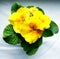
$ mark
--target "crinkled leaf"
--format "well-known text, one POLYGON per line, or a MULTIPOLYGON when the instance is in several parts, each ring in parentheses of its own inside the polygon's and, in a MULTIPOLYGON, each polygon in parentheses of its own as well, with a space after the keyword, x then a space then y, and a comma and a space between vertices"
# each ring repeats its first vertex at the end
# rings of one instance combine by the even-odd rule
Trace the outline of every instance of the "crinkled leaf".
POLYGON ((10 23, 8 26, 7 25, 3 32, 3 37, 4 41, 10 44, 14 44, 13 45, 20 43, 21 41, 17 33, 14 32, 13 27, 10 23))
POLYGON ((49 37, 53 35, 52 31, 48 29, 45 29, 43 33, 44 38, 45 37, 49 37))
POLYGON ((39 48, 33 48, 33 49, 26 52, 28 55, 32 55, 35 54, 38 49, 39 48))
POLYGON ((22 8, 20 7, 24 7, 23 6, 17 3, 14 3, 11 8, 11 13, 13 13, 17 11, 17 9, 22 8))
POLYGON ((3 32, 3 37, 6 38, 8 36, 12 35, 14 32, 13 28, 11 24, 7 25, 3 32))
POLYGON ((45 14, 43 9, 39 7, 35 7, 42 12, 44 14, 45 14))
POLYGON ((45 29, 43 33, 44 38, 45 37, 49 37, 53 35, 54 34, 58 33, 59 30, 57 24, 55 22, 51 21, 50 26, 50 28, 49 29, 45 29))
POLYGON ((54 21, 51 21, 50 28, 49 28, 53 33, 54 34, 58 33, 59 29, 57 25, 54 21))
POLYGON ((30 8, 35 6, 30 5, 32 6, 27 6, 27 8, 30 8))
POLYGON ((22 41, 21 45, 28 55, 32 55, 36 53, 37 50, 42 43, 42 38, 39 38, 35 43, 31 44, 27 43, 29 42, 23 41, 22 41))

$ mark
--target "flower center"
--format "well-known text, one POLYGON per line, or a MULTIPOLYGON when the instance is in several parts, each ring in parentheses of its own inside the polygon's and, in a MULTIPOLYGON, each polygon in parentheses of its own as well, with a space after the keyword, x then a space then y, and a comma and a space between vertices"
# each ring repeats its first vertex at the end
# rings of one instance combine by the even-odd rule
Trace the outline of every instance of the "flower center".
POLYGON ((32 14, 34 13, 30 12, 30 17, 34 15, 32 14))
POLYGON ((35 31, 37 28, 36 24, 30 23, 30 28, 31 28, 35 31))

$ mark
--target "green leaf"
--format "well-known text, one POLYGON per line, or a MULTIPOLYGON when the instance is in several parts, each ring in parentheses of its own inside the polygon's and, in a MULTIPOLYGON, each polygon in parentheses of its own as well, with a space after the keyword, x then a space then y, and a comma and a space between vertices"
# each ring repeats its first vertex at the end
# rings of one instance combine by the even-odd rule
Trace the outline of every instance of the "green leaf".
POLYGON ((49 37, 53 35, 52 31, 48 29, 45 29, 43 33, 44 38, 45 37, 49 37))
POLYGON ((11 13, 12 13, 16 12, 19 8, 23 7, 23 6, 17 3, 14 3, 11 8, 11 13))
POLYGON ((27 8, 30 8, 35 6, 30 5, 32 6, 27 6, 27 8))
POLYGON ((11 24, 10 24, 8 25, 7 25, 3 32, 3 36, 5 39, 8 35, 9 36, 14 33, 14 32, 13 28, 11 24))
POLYGON ((42 38, 39 38, 35 43, 31 44, 30 44, 24 40, 22 41, 21 45, 28 55, 32 55, 36 53, 37 50, 42 43, 42 38))
POLYGON ((13 27, 10 23, 8 26, 7 25, 3 32, 3 37, 4 41, 10 44, 16 45, 15 44, 21 43, 21 41, 17 33, 14 32, 13 27))
POLYGON ((45 37, 49 37, 53 35, 54 34, 58 33, 59 30, 57 24, 55 22, 51 21, 50 26, 50 28, 49 29, 45 29, 43 33, 44 38, 45 37))
POLYGON ((32 55, 35 54, 38 49, 39 48, 35 48, 26 52, 28 55, 32 55))
POLYGON ((53 33, 54 34, 58 33, 59 29, 57 24, 53 21, 51 21, 50 28, 49 28, 53 33))
POLYGON ((44 14, 45 14, 43 9, 39 7, 35 7, 42 12, 44 14))

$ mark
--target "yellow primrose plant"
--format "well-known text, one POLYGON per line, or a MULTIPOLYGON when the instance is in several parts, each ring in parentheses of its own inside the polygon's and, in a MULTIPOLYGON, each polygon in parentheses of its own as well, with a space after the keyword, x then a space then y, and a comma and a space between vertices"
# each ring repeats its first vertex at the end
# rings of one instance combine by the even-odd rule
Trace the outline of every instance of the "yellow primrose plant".
POLYGON ((4 41, 8 43, 13 45, 20 44, 21 44, 21 45, 28 55, 32 55, 35 54, 39 47, 39 45, 40 47, 43 41, 42 40, 43 37, 48 37, 52 36, 57 33, 58 33, 59 30, 57 24, 53 21, 51 19, 48 15, 46 15, 44 11, 42 11, 44 10, 39 7, 31 6, 29 6, 25 7, 17 3, 14 3, 11 8, 11 13, 9 17, 8 18, 8 22, 9 20, 10 24, 8 24, 5 28, 3 32, 3 37, 4 41))

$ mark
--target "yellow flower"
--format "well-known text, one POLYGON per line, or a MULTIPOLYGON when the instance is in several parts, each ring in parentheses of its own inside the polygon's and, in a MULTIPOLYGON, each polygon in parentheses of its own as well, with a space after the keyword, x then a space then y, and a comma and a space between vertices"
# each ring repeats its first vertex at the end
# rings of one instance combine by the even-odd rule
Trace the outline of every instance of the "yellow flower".
POLYGON ((15 23, 13 22, 20 22, 21 23, 26 20, 29 19, 30 13, 29 14, 29 9, 27 8, 20 8, 16 11, 18 12, 15 12, 9 16, 9 20, 12 25, 15 23))
POLYGON ((35 7, 31 7, 30 10, 31 13, 37 17, 40 17, 38 16, 42 15, 44 14, 35 7))
POLYGON ((38 39, 39 38, 41 38, 42 34, 44 30, 44 29, 48 29, 50 27, 50 23, 51 21, 49 16, 45 15, 35 7, 28 8, 24 7, 25 8, 20 8, 16 11, 18 12, 15 12, 9 16, 9 20, 10 22, 13 26, 14 31, 17 33, 21 34, 22 36, 23 37, 24 37, 26 42, 29 42, 29 44, 35 43, 38 39))

